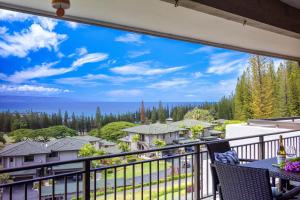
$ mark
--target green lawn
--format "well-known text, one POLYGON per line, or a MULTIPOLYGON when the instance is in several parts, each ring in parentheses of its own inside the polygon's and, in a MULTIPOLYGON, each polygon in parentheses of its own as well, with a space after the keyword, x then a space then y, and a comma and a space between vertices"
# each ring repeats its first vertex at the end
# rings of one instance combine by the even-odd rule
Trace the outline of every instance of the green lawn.
MULTIPOLYGON (((152 186, 151 195, 151 200, 156 200, 165 199, 165 192, 164 188, 161 188, 158 195, 158 199, 157 196, 157 191, 156 186, 152 186)), ((185 189, 185 185, 184 181, 181 185, 180 189, 177 183, 174 186, 174 197, 178 197, 179 195, 179 189, 180 191, 180 195, 184 200, 186 190, 185 189)), ((143 199, 148 200, 150 200, 150 192, 149 188, 147 188, 143 190, 143 199)), ((168 186, 166 192, 167 200, 172 199, 172 187, 170 186, 168 186)), ((133 199, 132 194, 132 190, 127 190, 126 195, 126 200, 131 200, 133 199)), ((135 199, 142 199, 142 194, 140 190, 134 193, 135 195, 135 199)), ((117 192, 117 199, 124 199, 124 194, 123 192, 119 192, 118 194, 117 192)), ((107 196, 107 200, 114 200, 114 194, 112 194, 107 196)), ((99 196, 98 195, 97 200, 104 200, 104 196, 99 196)), ((188 182, 187 186, 189 187, 193 184, 190 182, 188 182)))
MULTIPOLYGON (((142 175, 142 164, 136 164, 134 167, 135 178, 142 175)), ((131 164, 130 166, 126 166, 126 178, 132 178, 133 176, 133 167, 131 164)), ((146 175, 150 173, 150 162, 148 162, 143 164, 143 174, 146 175)), ((117 178, 124 178, 124 167, 120 167, 118 168, 117 169, 117 178)), ((157 162, 151 162, 151 172, 152 174, 157 172, 157 162)), ((164 161, 160 161, 159 164, 159 169, 160 171, 165 170, 165 163, 164 161)), ((111 173, 107 173, 107 179, 114 179, 114 169, 113 169, 109 171, 113 172, 111 173)), ((167 162, 167 170, 171 165, 171 163, 167 162)))

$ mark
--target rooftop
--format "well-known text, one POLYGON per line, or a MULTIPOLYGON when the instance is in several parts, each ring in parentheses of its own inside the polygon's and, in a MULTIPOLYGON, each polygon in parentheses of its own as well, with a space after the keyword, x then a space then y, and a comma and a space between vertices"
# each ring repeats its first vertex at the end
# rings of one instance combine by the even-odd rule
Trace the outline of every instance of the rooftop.
POLYGON ((185 119, 180 121, 174 122, 171 124, 172 126, 181 127, 190 128, 194 126, 199 125, 204 126, 202 127, 207 128, 213 126, 213 124, 208 122, 192 119, 185 119))
POLYGON ((3 148, 0 152, 0 156, 21 156, 33 154, 46 154, 50 152, 50 149, 46 147, 44 143, 31 141, 25 140, 27 141, 24 141, 8 145, 3 148))
POLYGON ((147 134, 153 135, 171 133, 181 131, 183 131, 187 129, 177 127, 170 124, 171 125, 167 124, 156 123, 154 124, 137 126, 129 128, 123 129, 123 131, 132 133, 147 134))

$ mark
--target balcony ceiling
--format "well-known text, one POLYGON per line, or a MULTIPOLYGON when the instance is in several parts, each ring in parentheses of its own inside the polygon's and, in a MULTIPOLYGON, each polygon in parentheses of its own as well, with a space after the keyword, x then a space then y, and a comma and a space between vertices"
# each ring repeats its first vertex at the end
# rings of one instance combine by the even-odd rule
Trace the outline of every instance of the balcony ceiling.
MULTIPOLYGON (((66 13, 65 19, 80 22, 117 28, 155 35, 195 42, 244 51, 252 53, 256 53, 278 57, 292 59, 300 61, 300 33, 296 31, 286 30, 272 26, 255 26, 252 20, 246 17, 244 20, 233 20, 227 17, 217 16, 212 13, 189 8, 183 4, 181 7, 181 2, 190 2, 189 0, 180 1, 178 7, 174 7, 173 0, 167 0, 163 1, 157 0, 71 0, 71 7, 66 13), (246 22, 245 26, 242 22, 246 22)), ((0 7, 3 8, 47 16, 54 17, 55 10, 52 9, 50 0, 0 0, 0 7)), ((285 4, 278 0, 281 4, 285 4)), ((195 0, 194 2, 199 3, 195 0)))

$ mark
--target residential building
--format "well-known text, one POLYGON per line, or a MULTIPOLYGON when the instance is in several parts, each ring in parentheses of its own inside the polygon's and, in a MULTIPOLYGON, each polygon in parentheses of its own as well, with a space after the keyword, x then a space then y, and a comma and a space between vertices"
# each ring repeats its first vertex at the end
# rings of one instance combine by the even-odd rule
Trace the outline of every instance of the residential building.
POLYGON ((148 149, 156 146, 152 143, 157 139, 163 140, 166 144, 167 145, 173 144, 174 140, 177 140, 179 137, 179 133, 182 131, 186 131, 186 129, 178 127, 168 124, 155 123, 155 124, 144 125, 123 129, 123 131, 127 132, 128 136, 119 140, 129 144, 131 148, 131 150, 139 150, 148 149), (140 138, 138 142, 132 142, 133 138, 137 133, 140 137, 140 138))
MULTIPOLYGON (((113 153, 118 152, 117 144, 96 137, 90 136, 77 136, 75 137, 67 137, 59 139, 52 140, 46 143, 31 141, 28 140, 8 145, 0 151, 0 160, 4 169, 9 168, 22 167, 31 165, 42 164, 58 161, 74 160, 78 158, 78 154, 80 149, 86 144, 91 144, 97 149, 101 149, 109 153, 113 153)), ((54 173, 59 173, 62 171, 68 171, 82 168, 82 163, 72 165, 62 165, 52 169, 54 173)), ((29 170, 22 173, 12 173, 11 175, 15 178, 22 178, 30 176, 38 176, 40 172, 29 170)))

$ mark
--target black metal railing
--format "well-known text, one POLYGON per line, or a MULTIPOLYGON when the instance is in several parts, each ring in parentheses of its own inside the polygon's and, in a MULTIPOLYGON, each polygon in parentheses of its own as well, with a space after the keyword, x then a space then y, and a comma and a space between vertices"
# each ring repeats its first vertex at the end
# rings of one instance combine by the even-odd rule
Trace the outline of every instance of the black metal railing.
MULTIPOLYGON (((0 170, 0 175, 15 173, 24 174, 29 171, 35 170, 41 172, 42 176, 38 176, 23 180, 16 180, 0 185, 1 192, 3 199, 28 199, 32 200, 37 199, 101 199, 106 200, 133 199, 192 199, 198 200, 211 196, 212 192, 212 181, 210 173, 210 162, 206 147, 207 142, 199 142, 182 145, 177 145, 154 149, 85 158, 80 158, 76 160, 63 161, 17 168, 4 169, 0 170), (75 163, 82 163, 82 168, 73 171, 63 172, 60 174, 54 174, 53 168, 57 166, 62 166, 75 163), (172 152, 164 156, 160 156, 165 152, 172 152), (144 158, 151 154, 152 158, 144 158)), ((300 156, 300 134, 295 134, 295 131, 280 132, 254 136, 241 137, 227 140, 233 143, 238 141, 239 145, 232 145, 232 148, 236 150, 240 158, 255 159, 262 159, 276 156, 278 141, 275 137, 280 134, 284 135, 285 145, 293 145, 297 150, 297 155, 300 156)))

